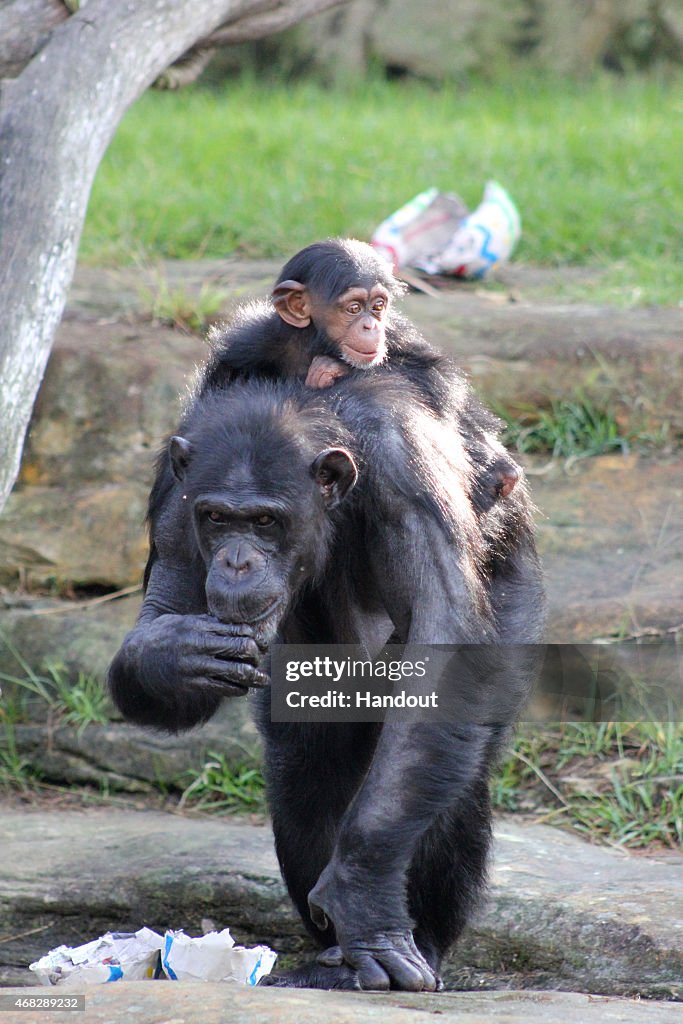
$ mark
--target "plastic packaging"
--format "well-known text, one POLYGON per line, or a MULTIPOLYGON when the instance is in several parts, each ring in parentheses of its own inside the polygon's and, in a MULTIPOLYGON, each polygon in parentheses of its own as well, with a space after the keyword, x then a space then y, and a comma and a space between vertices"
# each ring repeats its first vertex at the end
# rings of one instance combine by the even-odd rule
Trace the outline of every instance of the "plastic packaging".
POLYGON ((379 225, 372 237, 372 245, 397 267, 413 267, 431 274, 446 274, 464 278, 481 278, 497 263, 508 260, 521 235, 521 220, 518 210, 506 190, 497 181, 488 181, 480 204, 471 214, 457 196, 430 189, 415 197, 379 225))
POLYGON ((32 964, 29 969, 34 972, 41 983, 73 989, 120 980, 152 980, 165 977, 171 980, 232 982, 255 986, 263 975, 270 973, 278 955, 268 947, 261 945, 249 948, 236 945, 228 929, 193 938, 181 931, 167 931, 163 937, 146 926, 134 933, 108 933, 78 947, 58 946, 32 964))

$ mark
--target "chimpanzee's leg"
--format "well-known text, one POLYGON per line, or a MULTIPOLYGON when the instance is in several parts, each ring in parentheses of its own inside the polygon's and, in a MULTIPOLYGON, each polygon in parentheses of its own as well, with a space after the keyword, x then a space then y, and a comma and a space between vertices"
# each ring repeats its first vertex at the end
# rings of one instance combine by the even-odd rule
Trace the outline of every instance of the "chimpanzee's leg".
POLYGON ((273 723, 268 726, 265 753, 265 773, 277 855, 288 890, 308 930, 319 944, 329 944, 330 935, 316 927, 311 920, 307 901, 309 893, 329 860, 336 841, 339 822, 356 792, 365 774, 374 746, 377 727, 372 725, 273 723))
MULTIPOLYGON (((407 873, 409 911, 415 923, 414 935, 415 945, 438 977, 445 956, 458 939, 484 892, 488 855, 491 838, 491 818, 488 782, 482 777, 460 803, 442 814, 422 838, 407 873)), ((327 950, 323 958, 326 963, 342 960, 341 949, 327 950)))
POLYGON ((431 967, 438 975, 444 957, 459 937, 484 890, 487 860, 491 837, 491 814, 487 779, 479 778, 472 786, 470 791, 457 805, 440 815, 420 841, 408 873, 408 905, 415 924, 414 936, 416 945, 431 967))
MULTIPOLYGON (((308 931, 316 943, 324 949, 337 943, 333 926, 320 930, 311 920, 308 904, 308 895, 331 857, 336 841, 339 822, 361 783, 372 755, 378 730, 376 725, 328 725, 272 723, 257 713, 265 740, 265 773, 277 856, 288 891, 308 931)), ((314 962, 280 976, 269 976, 261 983, 291 987, 338 988, 357 989, 356 971, 344 964, 329 966, 314 962)))

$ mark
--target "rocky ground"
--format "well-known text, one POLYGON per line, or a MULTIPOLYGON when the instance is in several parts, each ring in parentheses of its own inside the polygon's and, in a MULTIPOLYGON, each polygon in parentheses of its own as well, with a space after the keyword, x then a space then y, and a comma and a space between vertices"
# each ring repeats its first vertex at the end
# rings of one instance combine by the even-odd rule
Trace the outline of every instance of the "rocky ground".
MULTIPOLYGON (((135 1024, 262 1024, 356 1024, 432 1024, 436 1016, 445 1024, 570 1024, 673 1024, 677 1019, 667 1005, 578 993, 544 992, 452 992, 435 995, 323 992, 245 987, 226 990, 226 986, 215 983, 202 985, 199 1000, 196 984, 150 985, 144 982, 119 982, 115 985, 102 985, 86 995, 85 1013, 77 1018, 83 1024, 115 1024, 129 1020, 135 1024)), ((7 1024, 62 1024, 65 1014, 60 1012, 20 1010, 13 1013, 10 1009, 2 1015, 7 1024)), ((45 996, 46 989, 13 989, 0 996, 0 1010, 11 1006, 16 998, 45 996)))
MULTIPOLYGON (((144 924, 159 930, 182 927, 198 935, 202 920, 209 917, 219 928, 230 927, 237 941, 248 945, 265 942, 278 951, 285 966, 313 949, 288 901, 277 867, 269 827, 233 819, 105 807, 82 809, 33 807, 5 802, 3 806, 3 864, 0 885, 0 980, 25 983, 34 976, 12 965, 26 963, 62 942, 73 945, 111 929, 135 930, 144 924)), ((645 858, 591 845, 556 828, 498 819, 490 897, 443 972, 449 989, 557 989, 672 999, 683 998, 683 934, 683 863, 671 852, 645 858)))
MULTIPOLYGON (((162 274, 170 287, 197 294, 206 281, 226 292, 226 304, 267 291, 275 264, 167 264, 155 272, 79 270, 34 416, 19 484, 0 520, 0 630, 35 668, 47 654, 99 677, 138 608, 139 593, 100 603, 97 595, 137 585, 146 554, 142 522, 153 452, 177 416, 177 396, 205 351, 203 341, 152 322, 143 315, 162 274)), ((680 382, 683 369, 683 311, 662 309, 619 311, 553 302, 554 274, 510 267, 498 293, 467 287, 408 297, 404 309, 432 338, 454 353, 486 399, 513 410, 584 391, 595 398, 618 395, 623 422, 653 431, 668 422, 669 437, 652 452, 591 458, 568 467, 537 458, 528 462, 550 602, 549 639, 558 642, 651 631, 666 636, 683 622, 683 469, 680 382)), ((89 996, 87 1020, 120 1020, 136 1006, 134 1020, 318 1020, 321 1001, 332 1020, 419 1020, 436 1012, 464 1020, 674 1021, 676 1008, 604 997, 635 994, 680 1000, 683 974, 683 860, 676 854, 648 858, 592 847, 554 829, 500 821, 491 901, 448 969, 449 984, 456 987, 585 990, 596 997, 546 991, 455 993, 440 997, 326 996, 203 988, 201 1015, 185 986, 109 985, 89 996)), ((0 984, 26 984, 26 962, 60 942, 78 943, 109 929, 149 925, 195 928, 204 915, 233 928, 240 941, 267 941, 288 957, 300 951, 303 939, 279 882, 266 828, 219 820, 137 811, 32 807, 15 802, 2 807, 4 830, 0 898, 0 984)), ((183 739, 150 736, 117 722, 77 731, 38 720, 17 727, 18 748, 51 779, 145 790, 151 780, 170 780, 218 745, 236 758, 256 742, 244 706, 234 701, 212 724, 183 739)), ((17 673, 16 658, 5 641, 0 644, 0 670, 17 673)))

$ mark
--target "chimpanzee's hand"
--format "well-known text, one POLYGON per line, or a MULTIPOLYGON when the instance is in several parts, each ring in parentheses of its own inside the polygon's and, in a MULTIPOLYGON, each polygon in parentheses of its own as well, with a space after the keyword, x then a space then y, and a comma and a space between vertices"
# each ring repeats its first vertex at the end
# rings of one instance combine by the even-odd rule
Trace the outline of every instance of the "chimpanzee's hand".
POLYGON ((429 966, 415 944, 411 931, 397 933, 378 933, 364 940, 349 941, 344 948, 338 945, 318 953, 317 962, 329 968, 340 967, 344 964, 355 969, 358 984, 361 989, 386 990, 390 988, 412 991, 440 991, 443 987, 443 981, 429 966))
POLYGON ((338 379, 346 376, 349 372, 348 368, 341 362, 330 357, 324 356, 315 356, 312 361, 304 384, 315 389, 323 389, 329 387, 338 379))
POLYGON ((308 898, 310 914, 315 924, 323 930, 331 920, 334 927, 339 945, 320 954, 318 961, 327 966, 338 966, 341 960, 356 970, 358 982, 362 989, 386 990, 391 987, 411 991, 436 991, 442 983, 415 945, 411 926, 400 890, 391 896, 388 891, 377 901, 368 896, 367 885, 355 879, 332 861, 324 870, 308 898), (384 915, 379 904, 384 902, 391 903, 384 915))
POLYGON ((269 684, 269 677, 257 667, 261 654, 249 626, 223 623, 209 615, 186 615, 166 614, 136 628, 127 638, 126 655, 134 663, 136 674, 144 683, 146 689, 154 691, 202 691, 220 697, 243 696, 249 687, 263 687, 269 684))

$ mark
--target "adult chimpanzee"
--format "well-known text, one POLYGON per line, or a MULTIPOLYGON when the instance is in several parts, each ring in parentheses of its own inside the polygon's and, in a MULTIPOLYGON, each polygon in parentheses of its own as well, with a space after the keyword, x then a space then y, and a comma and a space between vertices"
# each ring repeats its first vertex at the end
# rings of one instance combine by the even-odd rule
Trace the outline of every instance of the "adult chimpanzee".
MULTIPOLYGON (((110 667, 110 686, 117 705, 133 721, 177 731, 208 719, 224 698, 253 690, 257 719, 265 741, 265 765, 277 852, 288 889, 309 931, 327 948, 318 961, 280 980, 284 984, 318 987, 436 989, 441 960, 460 932, 482 886, 490 832, 487 778, 508 714, 449 723, 405 722, 331 725, 271 723, 262 655, 272 641, 354 643, 376 635, 378 616, 386 618, 385 634, 406 643, 504 644, 537 642, 541 625, 542 594, 527 498, 523 485, 483 516, 474 509, 475 469, 458 431, 426 403, 422 386, 387 367, 342 379, 329 390, 313 390, 298 382, 236 381, 228 390, 206 385, 216 368, 212 365, 166 456, 172 472, 151 494, 150 517, 152 548, 143 611, 110 667)), ((484 416, 467 388, 458 379, 447 397, 463 433, 484 416)), ((499 693, 503 705, 525 688, 511 657, 505 675, 478 679, 478 686, 499 693)))
MULTIPOLYGON (((410 321, 395 311, 392 301, 403 292, 403 285, 395 278, 389 265, 368 244, 352 239, 332 239, 307 246, 285 264, 272 291, 272 303, 254 303, 243 308, 232 323, 214 333, 214 359, 204 378, 204 389, 222 386, 239 377, 256 375, 270 379, 299 378, 314 388, 325 388, 349 373, 385 365, 406 377, 421 393, 421 398, 440 416, 452 415, 454 394, 457 414, 461 416, 460 381, 449 360, 429 345, 410 321)), ((464 438, 466 449, 476 466, 475 507, 487 513, 495 501, 510 495, 522 472, 495 437, 500 424, 491 417, 487 423, 480 419, 469 423, 464 438)))

